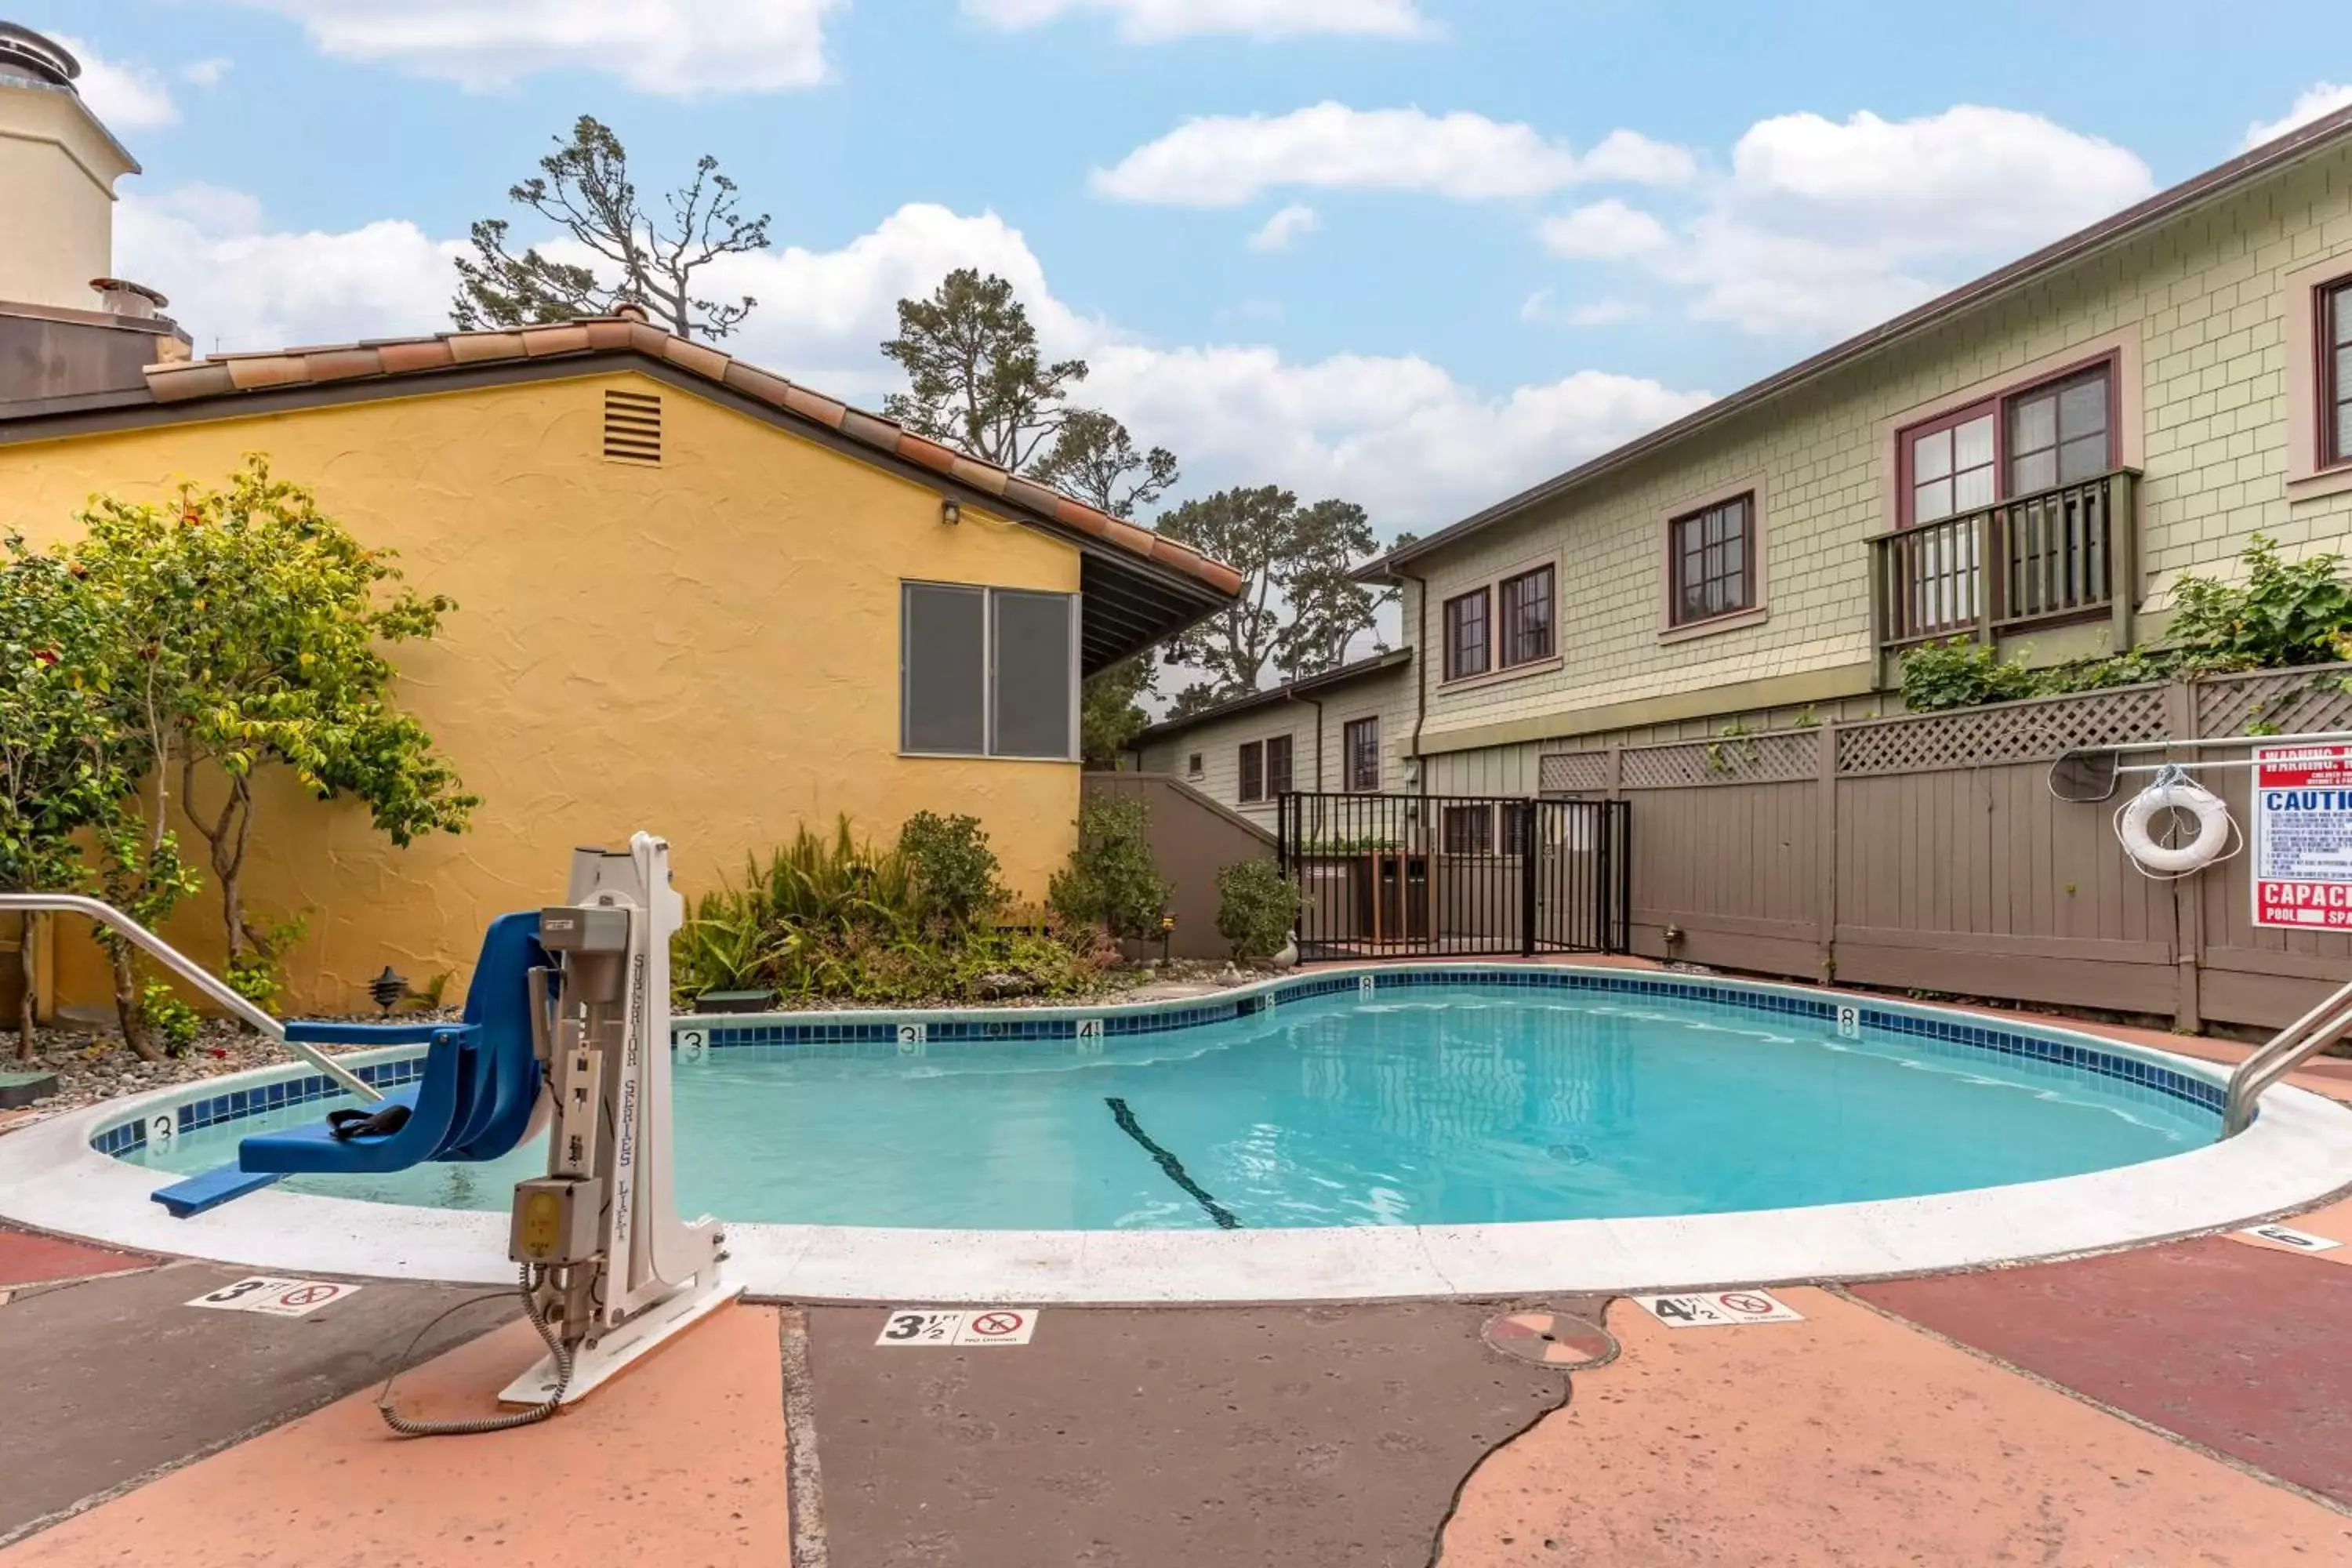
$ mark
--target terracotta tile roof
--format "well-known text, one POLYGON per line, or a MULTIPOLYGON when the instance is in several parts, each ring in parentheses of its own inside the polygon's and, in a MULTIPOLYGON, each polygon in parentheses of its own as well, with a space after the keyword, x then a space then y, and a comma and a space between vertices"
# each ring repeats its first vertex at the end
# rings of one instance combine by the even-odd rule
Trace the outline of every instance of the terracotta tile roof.
POLYGON ((940 474, 1003 501, 1011 510, 1084 533, 1180 573, 1228 595, 1239 593, 1244 579, 1234 569, 1150 531, 915 435, 894 422, 863 413, 709 347, 623 315, 496 331, 212 356, 202 360, 148 365, 143 372, 149 394, 158 405, 173 405, 256 391, 419 374, 467 366, 619 351, 635 352, 832 430, 851 440, 940 474))

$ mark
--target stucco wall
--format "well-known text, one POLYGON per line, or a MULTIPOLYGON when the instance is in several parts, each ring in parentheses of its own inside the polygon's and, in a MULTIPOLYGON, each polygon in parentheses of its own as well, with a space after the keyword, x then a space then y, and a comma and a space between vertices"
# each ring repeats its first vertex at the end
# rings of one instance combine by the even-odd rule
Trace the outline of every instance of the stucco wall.
MULTIPOLYGON (((827 829, 839 812, 879 839, 920 808, 980 816, 1016 890, 1039 897, 1073 842, 1080 770, 1073 763, 901 757, 898 753, 898 584, 905 577, 1076 592, 1080 561, 1073 547, 966 505, 960 526, 940 524, 937 491, 650 379, 625 374, 409 398, 0 448, 0 528, 53 539, 92 491, 153 498, 184 476, 217 483, 249 451, 264 451, 369 544, 396 548, 413 585, 458 601, 440 640, 400 650, 401 700, 427 724, 482 804, 472 832, 394 850, 353 804, 320 805, 269 788, 247 893, 257 909, 313 910, 310 933, 291 963, 296 1005, 349 1009, 386 962, 415 981, 446 968, 467 974, 488 915, 560 899, 572 846, 621 843, 638 827, 666 835, 689 897, 805 823, 827 829), (601 458, 602 393, 609 385, 660 395, 665 457, 657 468, 601 458)), ((68 1000, 97 997, 93 954, 77 939, 60 957, 68 1000)), ((209 894, 173 923, 198 954, 218 952, 209 894)))
POLYGON ((1343 750, 1346 723, 1373 715, 1381 718, 1381 790, 1393 793, 1409 789, 1402 759, 1410 747, 1414 712, 1412 667, 1372 673, 1290 701, 1272 704, 1227 718, 1207 720, 1174 736, 1153 739, 1139 751, 1143 772, 1170 774, 1272 831, 1277 816, 1273 802, 1245 805, 1239 800, 1239 747, 1245 742, 1287 733, 1294 739, 1293 787, 1299 791, 1341 791, 1346 787, 1343 750), (1188 758, 1196 752, 1202 757, 1202 773, 1196 777, 1187 771, 1188 758), (1314 700, 1322 704, 1319 783, 1318 755, 1318 717, 1314 700))
POLYGON ((2257 530, 2294 550, 2336 548, 2352 528, 2352 493, 2289 500, 2284 334, 2308 329, 2282 307, 2281 275, 2332 256, 2352 257, 2352 149, 2340 149, 2054 274, 1901 345, 1867 357, 1422 563, 1433 608, 1423 636, 1418 595, 1407 588, 1406 628, 1434 647, 1437 601, 1527 561, 1559 559, 1564 657, 1559 668, 1448 691, 1424 668, 1432 689, 1424 750, 1444 752, 1681 715, 1598 711, 1646 700, 1739 686, 1712 710, 1834 699, 1869 687, 1873 654, 1865 539, 1894 526, 1889 436, 1910 414, 1980 383, 2121 338, 2137 362, 2139 450, 2145 605, 2161 610, 2168 580, 2183 568, 2224 573, 2257 530), (1680 506, 1755 479, 1765 487, 1765 621, 1691 640, 1663 641, 1664 520, 1680 506))

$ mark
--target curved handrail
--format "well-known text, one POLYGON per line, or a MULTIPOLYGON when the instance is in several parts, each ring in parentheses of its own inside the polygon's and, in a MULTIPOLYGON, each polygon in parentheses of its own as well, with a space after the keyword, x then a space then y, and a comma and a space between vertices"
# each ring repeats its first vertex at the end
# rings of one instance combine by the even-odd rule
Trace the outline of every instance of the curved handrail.
POLYGON ((2244 1131, 2252 1120, 2254 1102, 2263 1092, 2352 1027, 2352 982, 2348 982, 2299 1018, 2286 1026, 2235 1069, 2230 1078, 2224 1114, 2224 1137, 2244 1131))
POLYGON ((216 1005, 299 1056, 336 1082, 370 1103, 384 1099, 383 1092, 333 1059, 303 1042, 288 1040, 283 1024, 128 915, 101 900, 79 895, 55 893, 0 893, 0 910, 76 913, 109 928, 137 945, 216 1005))

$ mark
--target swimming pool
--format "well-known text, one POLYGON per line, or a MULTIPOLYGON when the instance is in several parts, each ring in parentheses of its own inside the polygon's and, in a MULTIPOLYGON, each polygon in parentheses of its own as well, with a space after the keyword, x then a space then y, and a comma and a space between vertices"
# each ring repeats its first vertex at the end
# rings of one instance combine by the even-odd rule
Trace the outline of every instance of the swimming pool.
MULTIPOLYGON (((784 1038, 786 1027, 711 1021, 724 1045, 678 1051, 675 1073, 677 1179, 683 1211, 776 1225, 1077 1231, 1466 1225, 1714 1214, 1904 1198, 2073 1176, 2177 1155, 2219 1138, 2218 1091, 2208 1080, 2114 1054, 1964 1023, 1928 1027, 1912 1013, 1805 1004, 1774 992, 1687 984, 1546 984, 1466 972, 1339 990, 1175 1028, 1021 1039, 784 1038)), ((532 1144, 491 1165, 430 1165, 387 1176, 289 1179, 285 1190, 400 1205, 504 1212, 515 1180, 544 1170, 543 1148, 532 1144)), ((331 1101, 310 1101, 182 1131, 161 1151, 142 1143, 124 1158, 184 1173, 233 1161, 238 1138, 270 1127, 315 1121, 331 1101)))

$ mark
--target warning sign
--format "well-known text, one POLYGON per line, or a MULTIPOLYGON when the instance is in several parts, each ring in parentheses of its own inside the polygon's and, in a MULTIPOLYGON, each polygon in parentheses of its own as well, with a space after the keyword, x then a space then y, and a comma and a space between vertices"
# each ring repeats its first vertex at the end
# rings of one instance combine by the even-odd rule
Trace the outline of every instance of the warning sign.
POLYGON ((1804 1321, 1803 1316, 1764 1291, 1752 1289, 1719 1293, 1631 1297, 1636 1305, 1670 1327, 1719 1326, 1804 1321))
POLYGON ((184 1304, 191 1307, 239 1311, 289 1318, 301 1318, 320 1308, 356 1293, 362 1287, 356 1285, 267 1277, 255 1277, 238 1280, 184 1304))
POLYGON ((2253 752, 2253 822, 2251 835, 2254 924, 2266 928, 2352 930, 2352 743, 2260 747, 2253 752))

